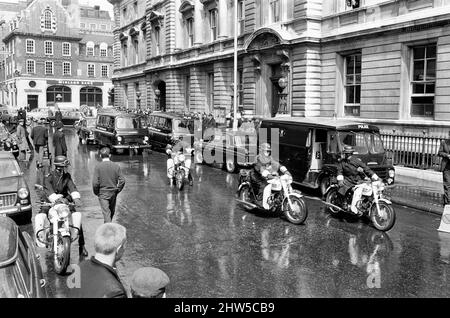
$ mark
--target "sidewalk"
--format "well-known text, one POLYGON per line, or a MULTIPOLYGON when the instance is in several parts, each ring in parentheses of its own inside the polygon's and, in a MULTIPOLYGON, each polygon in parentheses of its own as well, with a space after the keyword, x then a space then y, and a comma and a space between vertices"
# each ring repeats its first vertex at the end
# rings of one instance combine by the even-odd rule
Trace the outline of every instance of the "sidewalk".
POLYGON ((395 167, 396 173, 395 183, 394 187, 387 190, 387 192, 391 197, 392 202, 401 205, 440 215, 443 213, 442 198, 443 193, 442 176, 441 172, 400 167, 395 167))

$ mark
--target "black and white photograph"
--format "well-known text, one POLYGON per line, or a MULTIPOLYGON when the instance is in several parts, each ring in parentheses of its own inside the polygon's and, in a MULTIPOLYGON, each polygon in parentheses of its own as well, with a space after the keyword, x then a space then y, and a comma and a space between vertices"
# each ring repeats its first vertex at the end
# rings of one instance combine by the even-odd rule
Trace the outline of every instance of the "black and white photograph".
POLYGON ((0 0, 0 298, 165 298, 167 313, 281 313, 278 300, 308 298, 408 299, 450 297, 450 164, 450 0, 0 0))

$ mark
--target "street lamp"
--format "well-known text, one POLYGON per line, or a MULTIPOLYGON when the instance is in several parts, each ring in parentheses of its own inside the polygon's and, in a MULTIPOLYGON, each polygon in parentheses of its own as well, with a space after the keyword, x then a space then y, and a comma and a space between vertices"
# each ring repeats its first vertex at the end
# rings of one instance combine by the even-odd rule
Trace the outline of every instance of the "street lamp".
POLYGON ((155 100, 156 106, 156 110, 160 110, 160 91, 157 87, 154 91, 156 97, 155 100))

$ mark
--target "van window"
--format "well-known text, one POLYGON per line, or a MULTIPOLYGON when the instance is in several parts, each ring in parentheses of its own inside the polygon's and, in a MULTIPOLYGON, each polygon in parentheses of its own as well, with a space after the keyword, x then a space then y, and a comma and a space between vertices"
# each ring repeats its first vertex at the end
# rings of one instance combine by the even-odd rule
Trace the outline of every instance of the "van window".
POLYGON ((152 116, 149 116, 147 121, 148 125, 148 127, 154 127, 154 118, 156 117, 152 116))
MULTIPOLYGON (((309 130, 307 127, 290 125, 283 127, 279 128, 280 138, 279 137, 279 142, 283 144, 286 144, 298 146, 306 146, 307 141, 309 134, 309 130)), ((270 133, 268 130, 268 135, 270 135, 270 133)), ((274 128, 278 128, 279 127, 272 127, 274 128)))
POLYGON ((338 140, 337 135, 335 131, 328 133, 328 145, 327 152, 335 154, 339 152, 338 140))
POLYGON ((327 131, 325 130, 320 129, 316 129, 316 131, 315 142, 319 143, 323 143, 327 142, 327 131))
POLYGON ((139 119, 138 118, 126 117, 117 117, 116 124, 116 128, 121 129, 132 129, 141 128, 139 119))

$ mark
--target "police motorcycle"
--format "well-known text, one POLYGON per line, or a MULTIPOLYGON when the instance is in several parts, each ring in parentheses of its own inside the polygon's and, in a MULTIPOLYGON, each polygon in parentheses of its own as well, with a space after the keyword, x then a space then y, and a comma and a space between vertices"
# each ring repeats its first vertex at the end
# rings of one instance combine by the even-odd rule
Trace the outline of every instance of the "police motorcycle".
MULTIPOLYGON (((40 247, 47 247, 53 255, 54 270, 57 274, 61 275, 65 274, 70 263, 70 259, 71 243, 77 239, 80 230, 81 220, 81 212, 71 212, 69 208, 75 206, 75 203, 70 203, 60 195, 61 197, 54 203, 40 202, 41 206, 46 206, 50 207, 47 219, 43 222, 48 226, 45 226, 40 230, 36 234, 37 245, 40 247)), ((45 217, 45 213, 40 213, 36 216, 36 220, 41 214, 44 219, 45 217)))
MULTIPOLYGON (((168 145, 166 147, 166 153, 170 156, 172 156, 172 161, 171 165, 168 161, 167 171, 172 177, 171 184, 175 184, 178 190, 180 191, 183 189, 187 179, 189 179, 191 160, 181 151, 177 151, 177 145, 174 146, 168 145)), ((187 148, 186 150, 187 154, 192 152, 192 148, 187 148)), ((193 180, 189 180, 190 185, 192 185, 193 180)))
POLYGON ((344 196, 339 193, 339 185, 335 183, 330 185, 325 194, 325 204, 332 215, 338 215, 342 212, 348 214, 355 215, 351 210, 351 204, 355 190, 362 189, 361 199, 355 204, 359 212, 358 217, 367 217, 371 222, 375 228, 381 231, 388 231, 394 226, 396 218, 395 210, 392 206, 392 202, 385 196, 384 191, 387 185, 381 180, 371 180, 364 172, 362 168, 358 168, 357 171, 364 176, 364 180, 361 181, 351 189, 346 192, 344 196))
POLYGON ((270 186, 270 194, 267 198, 267 202, 260 202, 263 200, 258 200, 257 193, 258 193, 254 187, 251 174, 255 172, 247 169, 241 169, 239 175, 239 185, 237 193, 239 198, 237 201, 243 204, 244 208, 249 211, 256 209, 264 210, 276 215, 282 214, 286 217, 288 221, 294 224, 302 224, 306 220, 308 213, 305 201, 302 195, 299 191, 293 190, 292 186, 293 178, 288 172, 280 169, 283 174, 281 176, 276 172, 269 173, 267 169, 263 175, 270 186), (264 203, 267 203, 266 208, 264 203))

